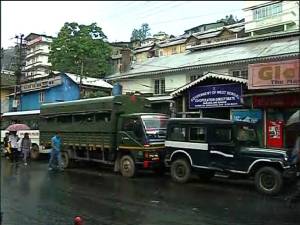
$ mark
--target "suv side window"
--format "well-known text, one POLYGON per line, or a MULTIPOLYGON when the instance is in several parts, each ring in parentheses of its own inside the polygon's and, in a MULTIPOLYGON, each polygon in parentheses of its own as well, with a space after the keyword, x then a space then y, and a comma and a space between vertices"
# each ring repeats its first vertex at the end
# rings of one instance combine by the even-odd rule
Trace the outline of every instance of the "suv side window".
POLYGON ((232 135, 232 128, 230 127, 214 127, 212 130, 212 136, 211 138, 213 142, 226 143, 231 143, 232 141, 233 136, 232 135))
POLYGON ((171 127, 170 132, 169 140, 174 141, 185 141, 186 139, 186 128, 184 127, 171 127))
POLYGON ((189 134, 190 134, 189 136, 189 140, 193 142, 205 142, 206 138, 206 131, 204 127, 190 127, 189 134))

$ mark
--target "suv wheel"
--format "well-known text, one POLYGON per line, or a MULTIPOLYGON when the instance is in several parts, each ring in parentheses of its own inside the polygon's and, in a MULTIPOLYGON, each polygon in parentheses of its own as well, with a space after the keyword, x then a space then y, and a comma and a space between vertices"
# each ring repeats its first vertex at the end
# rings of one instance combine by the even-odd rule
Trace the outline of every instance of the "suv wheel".
POLYGON ((260 169, 255 173, 255 185, 258 190, 259 191, 264 194, 273 195, 274 195, 280 192, 281 188, 282 188, 283 180, 281 172, 276 169, 272 167, 264 167, 260 169))
POLYGON ((179 183, 184 183, 188 181, 190 177, 191 173, 191 169, 190 164, 186 161, 188 160, 182 159, 178 159, 173 162, 172 161, 171 168, 171 175, 173 180, 179 183))

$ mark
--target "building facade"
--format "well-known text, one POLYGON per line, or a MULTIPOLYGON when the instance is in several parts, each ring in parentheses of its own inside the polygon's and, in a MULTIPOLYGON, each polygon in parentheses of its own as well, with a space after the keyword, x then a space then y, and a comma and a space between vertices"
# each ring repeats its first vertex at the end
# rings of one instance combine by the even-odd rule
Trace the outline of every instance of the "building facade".
POLYGON ((299 1, 245 1, 244 16, 245 14, 245 32, 250 33, 252 36, 266 34, 275 32, 292 31, 299 31, 299 1))
POLYGON ((112 86, 101 79, 93 78, 86 78, 86 77, 82 79, 81 89, 82 93, 80 93, 80 76, 73 74, 68 73, 52 72, 47 76, 43 78, 32 80, 21 85, 21 93, 16 94, 21 95, 20 99, 16 104, 15 101, 14 94, 11 94, 9 100, 9 111, 21 111, 36 110, 40 109, 41 104, 45 103, 49 103, 62 101, 66 101, 77 100, 84 97, 92 92, 102 91, 106 95, 110 95, 111 93, 112 86))
POLYGON ((27 47, 25 61, 25 67, 23 68, 24 78, 24 79, 28 80, 33 79, 40 77, 44 77, 48 75, 50 71, 49 69, 51 65, 48 61, 48 58, 50 50, 50 44, 52 41, 53 37, 45 35, 30 33, 29 35, 25 37, 26 45, 27 47))

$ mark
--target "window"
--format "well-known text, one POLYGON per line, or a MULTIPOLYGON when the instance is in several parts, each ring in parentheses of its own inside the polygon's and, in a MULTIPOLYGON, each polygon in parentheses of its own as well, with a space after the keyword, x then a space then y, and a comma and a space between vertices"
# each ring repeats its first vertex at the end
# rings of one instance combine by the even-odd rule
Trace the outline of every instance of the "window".
POLYGON ((201 77, 203 75, 191 75, 190 78, 190 82, 194 81, 201 77))
POLYGON ((176 47, 172 47, 172 54, 176 54, 177 52, 177 51, 176 47))
POLYGON ((163 51, 159 51, 159 55, 162 56, 163 56, 163 51))
POLYGON ((237 77, 243 78, 246 79, 248 78, 248 70, 233 70, 232 72, 232 76, 237 77))
POLYGON ((204 142, 206 138, 205 129, 202 127, 191 127, 190 130, 190 138, 189 136, 190 141, 199 142, 204 142))
POLYGON ((45 101, 45 93, 42 91, 41 91, 39 97, 39 99, 40 103, 46 102, 45 101))
POLYGON ((232 138, 232 129, 230 128, 225 128, 221 127, 223 128, 214 128, 212 134, 212 140, 215 142, 223 143, 227 143, 231 142, 232 138))
POLYGON ((61 116, 58 116, 57 118, 57 122, 60 123, 72 123, 72 116, 70 115, 65 115, 61 116))
POLYGON ((254 20, 258 20, 264 18, 269 17, 282 13, 282 2, 279 2, 279 3, 268 5, 254 10, 253 12, 253 16, 254 20))
POLYGON ((109 122, 111 118, 110 117, 110 113, 97 113, 96 112, 95 117, 96 122, 102 121, 105 122, 109 122))
POLYGON ((161 80, 155 80, 154 83, 154 93, 157 94, 164 94, 165 92, 165 80, 163 79, 159 79, 161 80))
POLYGON ((186 128, 184 127, 172 127, 171 130, 169 139, 173 141, 185 141, 186 137, 186 128))
POLYGON ((94 120, 94 114, 88 113, 90 114, 80 114, 72 116, 74 117, 74 122, 93 122, 94 120))

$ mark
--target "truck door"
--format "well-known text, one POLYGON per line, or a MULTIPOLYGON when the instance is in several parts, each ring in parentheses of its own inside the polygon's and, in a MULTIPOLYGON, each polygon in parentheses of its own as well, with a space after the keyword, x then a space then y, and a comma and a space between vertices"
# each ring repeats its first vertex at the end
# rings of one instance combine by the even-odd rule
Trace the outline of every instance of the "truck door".
POLYGON ((140 118, 136 117, 126 118, 124 116, 122 123, 120 134, 119 146, 124 147, 122 148, 129 147, 141 147, 143 142, 144 137, 144 133, 142 125, 140 118))
POLYGON ((211 127, 210 131, 209 150, 211 167, 215 167, 220 169, 223 170, 228 170, 234 168, 235 160, 237 155, 236 152, 237 148, 236 150, 235 144, 233 138, 233 131, 231 127, 227 127, 213 126, 215 127, 211 127))

